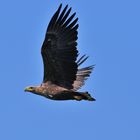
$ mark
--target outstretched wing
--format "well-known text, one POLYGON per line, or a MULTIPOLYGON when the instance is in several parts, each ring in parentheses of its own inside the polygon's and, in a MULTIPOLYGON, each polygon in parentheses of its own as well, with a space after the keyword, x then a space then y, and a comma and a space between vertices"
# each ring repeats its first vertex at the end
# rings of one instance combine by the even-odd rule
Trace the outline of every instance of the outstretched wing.
POLYGON ((78 54, 78 52, 76 48, 77 44, 76 39, 77 41, 77 35, 78 23, 77 25, 78 18, 77 18, 73 20, 74 17, 76 13, 75 13, 70 16, 69 15, 71 11, 71 8, 68 9, 68 5, 64 8, 62 12, 60 12, 61 10, 62 4, 61 4, 56 12, 53 16, 48 26, 44 42, 43 43, 41 51, 43 59, 44 67, 44 74, 43 83, 48 82, 46 81, 51 81, 51 82, 61 86, 64 87, 71 89, 73 88, 73 83, 76 79, 77 69, 78 65, 77 65, 76 61, 78 54))

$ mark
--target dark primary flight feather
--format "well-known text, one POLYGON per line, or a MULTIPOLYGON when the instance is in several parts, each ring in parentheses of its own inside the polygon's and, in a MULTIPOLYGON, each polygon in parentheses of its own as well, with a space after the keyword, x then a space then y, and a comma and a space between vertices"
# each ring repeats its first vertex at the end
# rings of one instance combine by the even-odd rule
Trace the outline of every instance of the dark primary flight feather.
POLYGON ((73 88, 72 84, 76 79, 76 75, 78 66, 76 62, 76 61, 78 54, 77 47, 76 49, 77 44, 76 39, 77 41, 77 35, 78 23, 77 25, 78 18, 77 18, 73 20, 75 13, 70 16, 69 15, 71 11, 71 7, 70 9, 68 9, 68 4, 61 13, 61 9, 62 5, 60 5, 58 9, 52 18, 48 26, 44 42, 42 48, 42 54, 44 66, 44 77, 43 81, 44 83, 48 81, 50 81, 56 84, 70 89, 73 88))

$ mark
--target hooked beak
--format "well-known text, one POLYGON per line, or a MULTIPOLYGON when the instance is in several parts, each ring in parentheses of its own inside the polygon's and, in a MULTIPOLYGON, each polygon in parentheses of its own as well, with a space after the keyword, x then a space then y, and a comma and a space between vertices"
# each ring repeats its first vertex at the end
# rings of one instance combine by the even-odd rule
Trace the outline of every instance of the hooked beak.
POLYGON ((32 88, 28 87, 27 87, 23 90, 26 92, 32 92, 34 90, 32 88))

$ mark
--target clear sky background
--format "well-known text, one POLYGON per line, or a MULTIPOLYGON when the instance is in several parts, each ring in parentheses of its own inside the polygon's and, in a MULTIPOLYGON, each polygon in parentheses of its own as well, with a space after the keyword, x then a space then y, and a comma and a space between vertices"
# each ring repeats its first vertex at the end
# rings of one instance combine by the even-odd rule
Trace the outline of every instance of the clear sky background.
POLYGON ((29 0, 20 1, 18 0, 1 0, 0 3, 0 91, 0 139, 3 140, 140 140, 140 0, 83 0, 79 1, 71 0, 29 0), (78 48, 81 54, 86 54, 90 56, 88 61, 82 66, 96 64, 96 68, 86 83, 86 84, 81 90, 90 92, 97 100, 96 102, 91 102, 83 101, 79 102, 73 101, 54 101, 46 99, 43 97, 24 92, 24 88, 29 85, 37 85, 42 82, 43 72, 42 57, 41 59, 40 50, 48 23, 50 19, 62 1, 63 7, 67 4, 73 8, 72 11, 77 13, 80 26, 78 30, 79 31, 78 48))

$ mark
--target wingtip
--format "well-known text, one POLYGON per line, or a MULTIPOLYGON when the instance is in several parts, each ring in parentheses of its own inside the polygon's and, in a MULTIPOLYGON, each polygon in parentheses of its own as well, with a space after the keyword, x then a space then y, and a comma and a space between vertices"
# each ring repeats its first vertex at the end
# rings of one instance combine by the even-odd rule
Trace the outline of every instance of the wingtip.
POLYGON ((62 3, 60 3, 59 7, 62 7, 62 3))
POLYGON ((69 9, 71 12, 72 8, 72 7, 70 7, 69 9))
POLYGON ((68 7, 68 3, 65 7, 66 10, 68 7))
POLYGON ((59 6, 58 11, 60 11, 62 7, 62 2, 59 6))
POLYGON ((73 15, 74 17, 76 14, 76 12, 74 12, 73 15))

